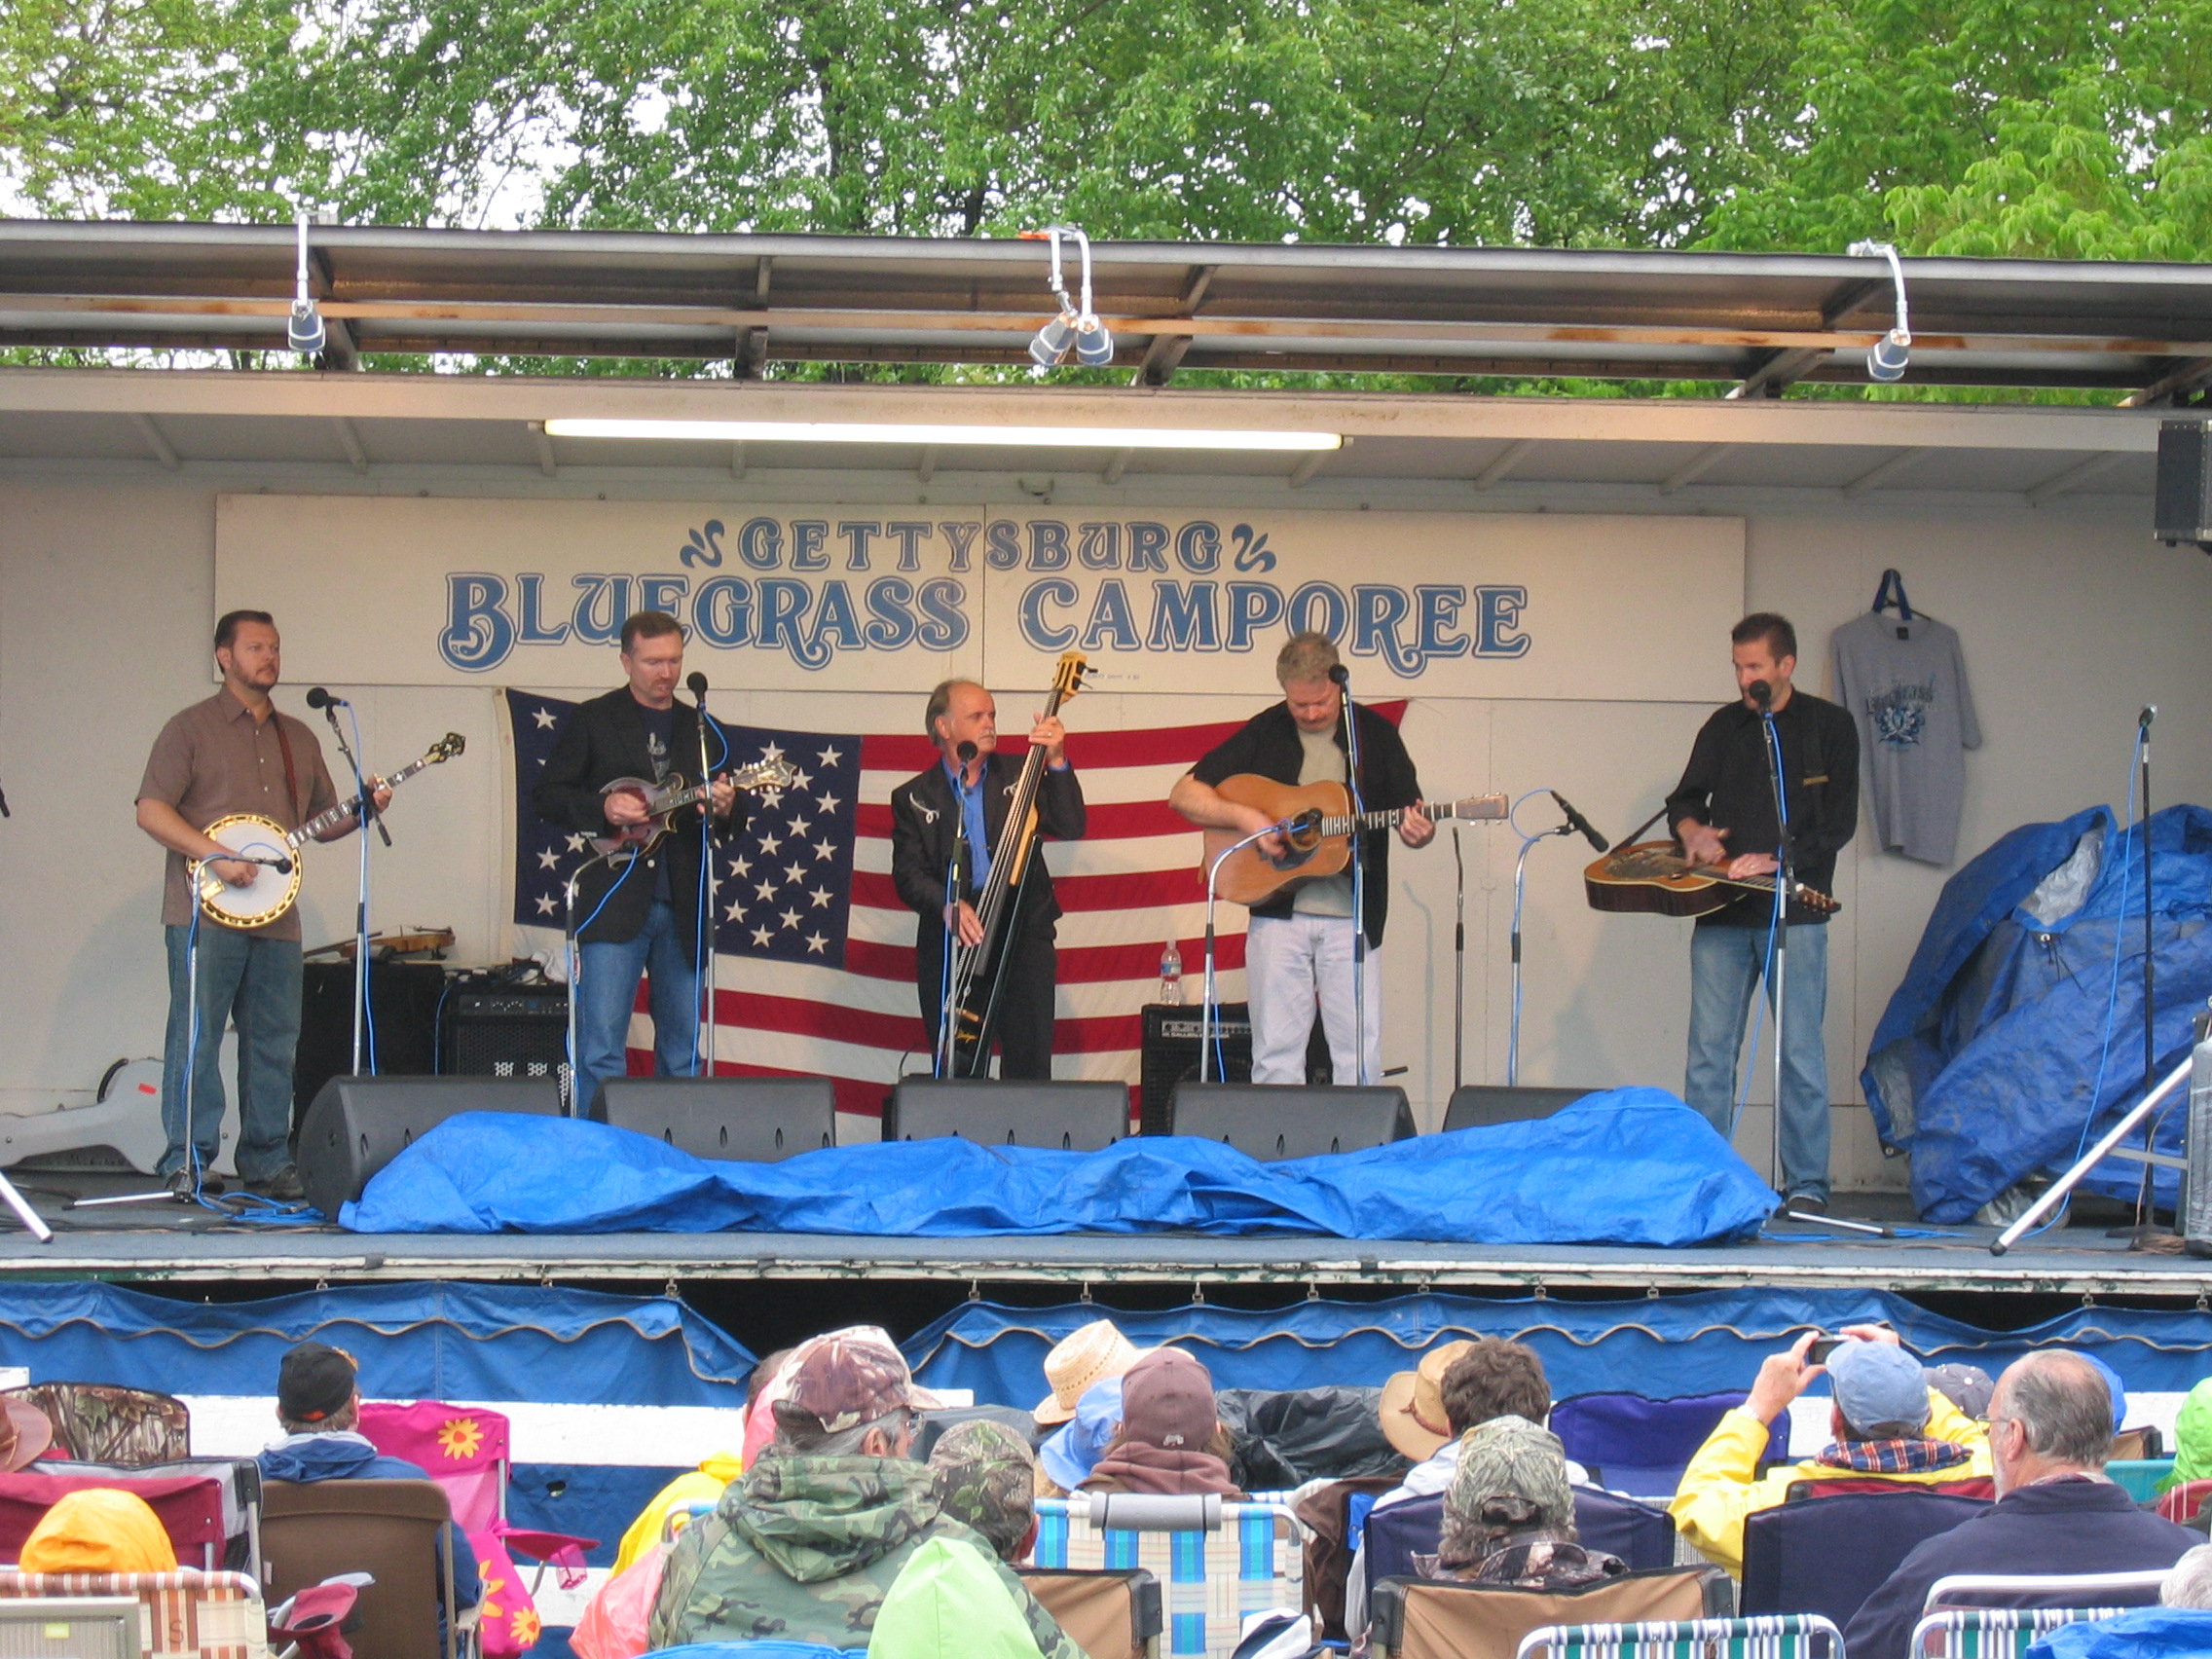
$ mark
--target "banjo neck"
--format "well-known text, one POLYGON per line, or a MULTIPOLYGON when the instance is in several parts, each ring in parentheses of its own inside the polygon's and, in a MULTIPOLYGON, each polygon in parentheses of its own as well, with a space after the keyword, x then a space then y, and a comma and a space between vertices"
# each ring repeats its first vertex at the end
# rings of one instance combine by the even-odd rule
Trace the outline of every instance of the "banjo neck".
MULTIPOLYGON (((310 839, 316 839, 345 823, 351 817, 358 803, 353 797, 347 797, 287 832, 285 842, 288 848, 297 849, 310 839)), ((385 787, 396 788, 430 765, 436 764, 442 757, 427 755, 407 764, 388 776, 373 776, 366 782, 370 792, 385 787)))

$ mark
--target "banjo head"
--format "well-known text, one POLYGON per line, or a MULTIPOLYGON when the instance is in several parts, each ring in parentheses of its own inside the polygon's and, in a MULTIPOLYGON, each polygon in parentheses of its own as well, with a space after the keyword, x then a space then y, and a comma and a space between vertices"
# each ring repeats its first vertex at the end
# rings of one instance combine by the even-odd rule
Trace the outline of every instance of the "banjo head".
POLYGON ((256 815, 240 814, 225 817, 207 828, 208 836, 227 848, 265 857, 290 857, 293 866, 287 875, 267 866, 257 867, 254 881, 243 887, 233 886, 203 869, 200 897, 202 910, 209 919, 241 929, 262 925, 279 918, 292 906, 301 889, 303 873, 299 853, 287 846, 287 831, 273 820, 256 815))

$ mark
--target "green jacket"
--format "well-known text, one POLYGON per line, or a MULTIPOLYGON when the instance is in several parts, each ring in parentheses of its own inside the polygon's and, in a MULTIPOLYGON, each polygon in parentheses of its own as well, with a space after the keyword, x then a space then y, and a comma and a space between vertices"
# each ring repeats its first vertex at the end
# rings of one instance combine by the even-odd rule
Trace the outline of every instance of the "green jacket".
POLYGON ((930 1467, 902 1458, 799 1456, 770 1447, 744 1477, 726 1490, 715 1514, 689 1526, 673 1546, 647 1630, 653 1648, 691 1642, 779 1640, 853 1647, 866 1644, 885 1598, 910 1558, 933 1537, 964 1541, 983 1552, 1048 1659, 1084 1659, 1083 1654, 977 1532, 940 1510, 930 1467))

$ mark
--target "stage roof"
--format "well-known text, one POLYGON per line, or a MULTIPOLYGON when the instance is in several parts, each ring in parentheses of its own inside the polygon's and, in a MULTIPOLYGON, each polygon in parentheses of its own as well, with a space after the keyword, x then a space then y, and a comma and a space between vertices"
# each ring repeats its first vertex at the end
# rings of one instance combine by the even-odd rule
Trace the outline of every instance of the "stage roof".
MULTIPOLYGON (((1142 385, 1164 386, 1179 369, 1706 381, 1756 396, 1797 380, 1863 384, 1863 352, 1892 322, 1892 283, 1880 259, 1763 254, 1107 241, 1095 247, 1097 308, 1116 337, 1115 369, 1142 385)), ((1025 240, 314 227, 312 282, 333 334, 327 367, 350 368, 365 353, 534 354, 718 362, 742 379, 777 362, 1023 364, 1029 337, 1050 313, 1044 244, 1025 240)), ((2212 378, 2212 266, 1920 258, 1904 262, 1914 340, 1908 385, 2118 389, 2153 404, 2212 378)), ((0 221, 0 346, 280 349, 294 279, 293 229, 185 223, 0 221)))

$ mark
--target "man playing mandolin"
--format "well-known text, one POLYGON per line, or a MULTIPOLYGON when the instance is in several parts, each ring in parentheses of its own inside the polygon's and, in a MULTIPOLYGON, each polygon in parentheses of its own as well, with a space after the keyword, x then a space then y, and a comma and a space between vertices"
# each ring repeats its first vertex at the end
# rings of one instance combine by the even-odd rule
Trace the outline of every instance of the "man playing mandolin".
MULTIPOLYGON (((918 1001, 933 1051, 939 1043, 953 938, 970 950, 984 943, 984 926, 976 902, 990 884, 995 860, 1019 851, 1007 845, 1006 827, 1023 766, 997 752, 996 705, 990 691, 976 682, 952 679, 938 685, 925 706, 925 725, 940 759, 893 792, 893 871, 898 895, 917 912, 916 970, 918 1001), (946 893, 955 841, 966 835, 955 893, 946 893)), ((1004 958, 1003 988, 994 1026, 1004 1079, 1050 1079, 1056 987, 1055 923, 1061 912, 1041 854, 1032 848, 994 956, 983 961, 972 1006, 978 1013, 1004 958)), ((1061 840, 1081 839, 1087 829, 1087 814, 1081 786, 1064 754, 1065 730, 1055 714, 1038 719, 1028 737, 1045 761, 1035 799, 1039 831, 1061 840)), ((981 1075, 988 1055, 957 1057, 962 1075, 981 1075)))
MULTIPOLYGON (((627 1033, 641 976, 648 977, 657 1076, 682 1078, 695 1073, 703 941, 700 812, 687 807, 673 814, 667 837, 588 868, 578 883, 576 906, 580 963, 575 998, 577 1040, 575 1101, 588 1112, 603 1082, 626 1073, 627 1033)), ((559 733, 534 790, 533 803, 542 820, 575 835, 598 837, 644 824, 654 815, 642 789, 608 789, 624 779, 660 788, 699 766, 699 712, 674 698, 683 671, 682 624, 664 611, 642 611, 626 619, 620 635, 625 685, 577 706, 559 733)), ((746 822, 745 798, 726 778, 716 781, 710 798, 719 835, 741 831, 746 822)), ((712 729, 706 738, 709 764, 724 763, 712 729)))
MULTIPOLYGON (((1746 615, 1732 630, 1732 657, 1740 697, 1714 711, 1700 729, 1681 781, 1666 802, 1666 818, 1691 866, 1714 867, 1734 879, 1771 876, 1781 845, 1761 702, 1770 709, 1782 753, 1792 881, 1829 893, 1837 853, 1852 837, 1857 823, 1858 733, 1847 710, 1792 687, 1797 643, 1791 623, 1775 613, 1746 615)), ((1684 1097, 1725 1136, 1730 1130, 1738 1053, 1754 984, 1768 977, 1768 952, 1773 894, 1747 890, 1739 899, 1698 917, 1692 940, 1692 1003, 1684 1097)), ((1780 1140, 1785 1197, 1802 1210, 1825 1210, 1828 1194, 1829 1102, 1823 1032, 1825 986, 1826 911, 1792 900, 1788 912, 1780 1140)))
MULTIPOLYGON (((1317 1008, 1324 1022, 1337 1083, 1382 1082, 1380 1035, 1382 998, 1378 955, 1388 904, 1388 829, 1365 831, 1364 924, 1367 937, 1364 1044, 1355 1048, 1351 876, 1349 872, 1311 879, 1252 906, 1246 940, 1246 973, 1253 1040, 1254 1083, 1305 1083, 1304 1057, 1317 1008)), ((1267 812, 1226 797, 1216 787, 1238 775, 1255 774, 1282 785, 1343 784, 1347 776, 1343 687, 1334 676, 1340 665, 1335 645, 1322 633, 1307 632, 1289 638, 1278 654, 1274 671, 1285 695, 1203 757, 1172 787, 1168 804, 1198 827, 1249 834, 1273 822, 1267 812)), ((1413 762, 1395 726, 1364 707, 1358 709, 1364 808, 1397 813, 1396 834, 1410 849, 1427 845, 1437 830, 1424 809, 1413 762)), ((1280 835, 1269 835, 1258 846, 1272 858, 1285 852, 1280 835)))
MULTIPOLYGON (((168 852, 163 905, 170 991, 161 1104, 167 1146, 157 1168, 181 1199, 194 1195, 194 1157, 187 1147, 187 1052, 192 1044, 190 949, 195 911, 202 908, 190 885, 188 864, 227 850, 202 828, 235 814, 257 814, 289 830, 332 808, 338 799, 316 736, 305 722, 276 710, 270 694, 280 679, 280 640, 269 612, 234 609, 219 620, 214 635, 215 659, 224 682, 214 695, 172 716, 153 745, 136 798, 137 825, 168 852)), ((258 926, 239 927, 202 917, 198 941, 198 1043, 192 1054, 189 1117, 201 1171, 215 1160, 226 1106, 217 1062, 226 1021, 235 1020, 239 1033, 240 1133, 235 1163, 248 1190, 287 1202, 304 1195, 288 1150, 303 981, 300 917, 290 906, 258 926)), ((231 887, 249 887, 264 866, 217 857, 206 869, 231 887)), ((335 840, 355 828, 350 810, 319 837, 335 840)), ((290 849, 273 842, 261 856, 288 858, 290 849)), ((381 812, 391 793, 380 784, 372 799, 381 812)), ((221 1181, 206 1180, 205 1191, 220 1193, 221 1181)))

